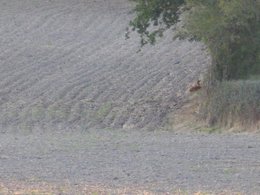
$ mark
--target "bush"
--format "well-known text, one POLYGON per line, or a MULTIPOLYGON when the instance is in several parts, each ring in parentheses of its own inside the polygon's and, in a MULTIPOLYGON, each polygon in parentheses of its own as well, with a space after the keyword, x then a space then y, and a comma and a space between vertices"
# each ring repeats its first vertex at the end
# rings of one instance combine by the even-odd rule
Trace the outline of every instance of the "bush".
POLYGON ((207 98, 201 105, 201 109, 202 117, 207 120, 210 126, 226 127, 231 128, 236 126, 243 127, 248 127, 259 128, 260 120, 260 80, 243 81, 241 80, 239 81, 225 81, 217 84, 214 88, 210 89, 209 93, 207 94, 207 98))

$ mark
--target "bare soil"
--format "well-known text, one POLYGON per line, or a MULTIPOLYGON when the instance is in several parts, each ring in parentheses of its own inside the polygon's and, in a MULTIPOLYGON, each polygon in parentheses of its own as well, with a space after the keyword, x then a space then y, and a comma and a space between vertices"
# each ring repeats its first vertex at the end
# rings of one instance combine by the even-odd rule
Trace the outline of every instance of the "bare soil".
POLYGON ((190 192, 206 191, 213 192, 240 192, 244 194, 257 194, 260 190, 260 135, 240 134, 241 135, 179 133, 157 130, 165 124, 168 114, 174 112, 181 107, 186 98, 188 86, 199 78, 206 70, 210 61, 204 47, 200 43, 176 40, 172 42, 172 31, 168 32, 156 46, 147 46, 139 52, 139 37, 133 33, 130 39, 126 40, 124 34, 129 21, 132 17, 131 11, 132 5, 126 0, 48 0, 0 0, 0 153, 0 194, 15 182, 33 183, 44 182, 53 184, 68 183, 73 186, 89 185, 104 186, 111 188, 147 189, 155 194, 163 194, 181 189, 190 192))
POLYGON ((133 32, 130 39, 125 40, 126 28, 132 17, 131 11, 133 6, 126 0, 111 0, 107 1, 97 0, 78 0, 74 1, 64 0, 54 0, 50 1, 30 0, 21 1, 17 0, 0 0, 0 57, 1 61, 0 72, 0 124, 5 128, 17 126, 21 128, 72 126, 87 128, 101 128, 105 127, 118 128, 157 128, 163 126, 167 114, 181 106, 188 86, 204 72, 210 61, 203 47, 200 43, 176 40, 172 41, 173 35, 172 31, 167 32, 164 38, 155 46, 147 46, 140 51, 139 37, 133 32))
POLYGON ((185 134, 166 131, 126 130, 99 130, 95 129, 82 132, 59 133, 47 132, 39 134, 33 133, 27 134, 13 133, 1 134, 0 139, 0 182, 9 183, 13 181, 20 181, 30 183, 44 182, 58 184, 67 182, 70 186, 81 185, 98 185, 113 188, 123 188, 146 189, 154 193, 164 194, 168 192, 174 192, 179 189, 191 192, 239 192, 243 194, 256 194, 260 192, 260 139, 259 135, 242 134, 238 135, 218 134, 185 134))

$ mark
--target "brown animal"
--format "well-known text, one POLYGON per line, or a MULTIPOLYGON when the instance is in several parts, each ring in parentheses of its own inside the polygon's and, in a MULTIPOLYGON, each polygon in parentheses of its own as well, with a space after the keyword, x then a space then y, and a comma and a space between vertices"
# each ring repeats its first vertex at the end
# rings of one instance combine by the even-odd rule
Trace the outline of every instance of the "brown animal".
POLYGON ((190 92, 194 92, 200 89, 201 89, 200 80, 198 80, 196 85, 192 86, 189 90, 190 92))

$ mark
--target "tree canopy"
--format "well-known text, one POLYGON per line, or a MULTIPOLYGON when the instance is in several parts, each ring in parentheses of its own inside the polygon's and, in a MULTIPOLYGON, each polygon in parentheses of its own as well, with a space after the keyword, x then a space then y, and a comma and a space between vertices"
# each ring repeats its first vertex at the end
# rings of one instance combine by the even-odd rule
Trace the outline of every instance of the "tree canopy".
POLYGON ((132 30, 137 31, 141 37, 141 46, 148 43, 155 44, 157 36, 163 36, 163 32, 181 21, 182 27, 177 35, 180 38, 188 38, 194 40, 202 41, 207 46, 212 57, 212 71, 213 75, 212 79, 225 80, 245 78, 251 74, 260 74, 260 0, 130 0, 136 2, 135 12, 136 16, 130 23, 132 30))

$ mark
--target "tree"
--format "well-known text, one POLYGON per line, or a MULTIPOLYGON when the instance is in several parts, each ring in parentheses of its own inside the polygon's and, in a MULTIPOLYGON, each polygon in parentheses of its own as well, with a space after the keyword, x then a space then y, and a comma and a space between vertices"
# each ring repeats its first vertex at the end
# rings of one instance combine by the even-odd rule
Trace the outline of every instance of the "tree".
POLYGON ((131 0, 136 2, 135 12, 136 16, 130 23, 132 30, 137 31, 141 37, 141 46, 149 43, 154 44, 158 36, 163 36, 163 32, 181 21, 182 27, 176 37, 181 38, 187 38, 194 40, 202 41, 208 48, 213 60, 211 75, 211 80, 227 80, 245 78, 252 73, 260 74, 260 0, 131 0))

